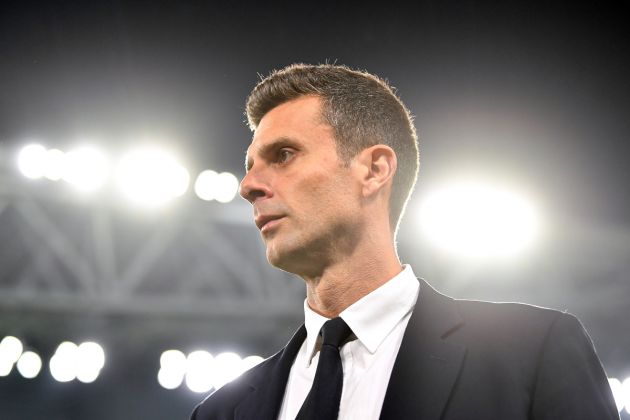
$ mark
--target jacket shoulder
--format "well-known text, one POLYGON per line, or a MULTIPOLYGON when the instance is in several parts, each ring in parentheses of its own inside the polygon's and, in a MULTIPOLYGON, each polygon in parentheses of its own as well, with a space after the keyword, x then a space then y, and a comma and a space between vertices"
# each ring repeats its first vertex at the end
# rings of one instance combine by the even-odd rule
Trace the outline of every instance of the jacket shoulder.
POLYGON ((501 392, 514 396, 523 395, 521 390, 526 390, 529 399, 525 405, 529 407, 533 419, 613 419, 618 418, 607 378, 596 353, 591 339, 579 320, 573 315, 566 312, 519 303, 496 303, 477 301, 454 300, 463 321, 461 328, 453 332, 450 338, 467 346, 468 350, 467 376, 459 382, 467 382, 468 389, 478 389, 483 380, 489 383, 501 382, 501 392), (513 384, 519 384, 519 388, 514 388, 513 384), (504 379, 497 379, 501 374, 504 379))
POLYGON ((543 346, 549 335, 561 332, 575 332, 583 329, 578 319, 573 315, 563 311, 526 304, 510 302, 494 302, 454 299, 463 322, 462 328, 454 332, 453 336, 459 336, 470 344, 478 343, 479 346, 487 347, 491 342, 493 346, 503 346, 534 350, 543 346))
POLYGON ((509 302, 493 302, 474 300, 453 299, 457 306, 462 317, 467 324, 482 324, 491 326, 498 329, 520 327, 539 328, 547 328, 561 317, 568 317, 577 320, 574 316, 564 311, 537 306, 523 303, 509 302))

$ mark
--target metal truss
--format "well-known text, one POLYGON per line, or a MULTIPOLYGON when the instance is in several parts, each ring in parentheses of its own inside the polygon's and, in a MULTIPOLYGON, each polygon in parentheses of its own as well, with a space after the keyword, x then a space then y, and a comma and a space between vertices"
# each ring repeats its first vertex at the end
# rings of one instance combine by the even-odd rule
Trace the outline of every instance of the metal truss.
POLYGON ((0 182, 0 308, 7 309, 59 311, 80 313, 177 314, 272 317, 296 314, 304 297, 304 283, 290 275, 270 267, 264 258, 264 249, 251 220, 251 211, 246 203, 237 201, 226 205, 202 202, 191 197, 183 199, 169 208, 151 211, 127 208, 111 191, 83 198, 74 194, 68 186, 44 181, 30 182, 15 176, 5 176, 0 182))

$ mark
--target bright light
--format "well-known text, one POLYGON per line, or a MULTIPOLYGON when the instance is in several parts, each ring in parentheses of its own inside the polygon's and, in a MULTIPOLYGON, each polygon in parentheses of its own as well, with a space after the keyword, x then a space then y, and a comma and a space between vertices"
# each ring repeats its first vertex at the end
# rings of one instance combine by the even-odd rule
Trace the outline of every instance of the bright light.
POLYGON ((217 178, 217 187, 215 193, 215 198, 218 202, 223 203, 227 203, 233 200, 237 192, 239 187, 239 183, 237 178, 232 174, 228 172, 224 172, 219 174, 217 178))
POLYGON ((630 415, 630 376, 623 381, 621 389, 621 392, 623 400, 623 405, 625 406, 627 413, 629 413, 630 415))
POLYGON ((242 361, 239 355, 229 352, 225 352, 216 356, 215 361, 215 370, 213 378, 213 384, 215 389, 218 389, 227 383, 233 380, 242 374, 242 361))
POLYGON ((608 378, 609 384, 614 397, 614 399, 618 410, 620 413, 624 406, 622 386, 621 382, 616 378, 608 378))
POLYGON ((158 372, 157 378, 160 385, 164 388, 170 390, 176 389, 181 385, 183 381, 184 375, 179 375, 178 372, 172 371, 167 369, 161 368, 158 372))
POLYGON ((190 179, 188 171, 179 163, 175 157, 164 151, 153 149, 145 149, 131 152, 124 156, 119 163, 116 176, 118 184, 123 193, 136 203, 150 206, 162 204, 182 195, 187 191, 190 179))
POLYGON ((157 378, 161 386, 167 389, 174 389, 180 386, 183 380, 191 391, 200 393, 207 392, 214 388, 217 389, 238 377, 246 371, 259 364, 264 358, 254 355, 242 359, 238 354, 230 352, 221 353, 214 358, 209 352, 201 350, 192 352, 186 357, 180 350, 167 350, 160 356, 160 368, 157 378))
POLYGON ((160 366, 167 369, 177 371, 186 372, 186 366, 187 360, 184 353, 178 350, 168 350, 163 352, 160 358, 160 366))
POLYGON ((17 338, 12 336, 5 336, 0 343, 0 377, 4 377, 9 375, 15 362, 19 359, 21 354, 22 354, 23 348, 22 342, 17 338))
POLYGON ((438 246, 461 256, 477 258, 511 256, 525 249, 533 240, 537 232, 537 215, 531 204, 516 194, 506 190, 472 182, 464 182, 451 185, 429 195, 424 201, 421 208, 421 222, 424 233, 438 246))
POLYGON ((105 362, 105 354, 103 348, 98 343, 92 342, 82 342, 78 347, 79 356, 81 361, 87 365, 93 366, 95 370, 96 369, 100 369, 104 366, 105 362))
POLYGON ((56 149, 51 149, 46 152, 44 171, 44 176, 48 179, 52 181, 57 181, 63 178, 66 167, 66 157, 65 153, 60 150, 56 149))
POLYGON ((39 355, 30 351, 28 351, 23 353, 17 362, 17 368, 21 375, 25 378, 30 379, 34 378, 38 375, 41 370, 42 366, 42 361, 39 355))
POLYGON ((99 344, 92 342, 84 342, 77 347, 77 365, 76 367, 77 371, 76 376, 78 380, 84 383, 90 383, 96 380, 105 362, 105 356, 103 348, 99 344))
POLYGON ((76 379, 84 383, 90 383, 96 380, 105 362, 105 354, 103 349, 99 344, 92 342, 85 342, 78 345, 71 342, 63 342, 58 347, 50 362, 50 370, 53 377, 60 382, 67 382, 76 379))
POLYGON ((185 378, 186 384, 191 391, 199 393, 209 391, 213 386, 214 379, 215 361, 212 355, 205 351, 194 351, 188 355, 187 362, 187 370, 185 378))
POLYGON ((196 180, 194 188, 197 196, 203 200, 208 201, 215 200, 221 203, 227 203, 232 201, 238 191, 239 183, 237 177, 227 171, 217 175, 216 171, 206 170, 199 174, 196 180))
POLYGON ((95 381, 98 377, 100 373, 100 370, 89 367, 84 367, 83 369, 79 369, 76 376, 77 380, 78 380, 83 383, 91 383, 95 381))
POLYGON ((194 185, 194 190, 199 198, 206 201, 210 201, 214 199, 214 193, 215 185, 217 181, 218 174, 214 171, 210 170, 205 170, 199 174, 194 185))
POLYGON ((66 154, 64 159, 63 179, 83 191, 94 191, 101 187, 105 182, 109 171, 107 158, 102 152, 92 147, 85 146, 71 151, 66 154))
POLYGON ((7 359, 0 358, 0 377, 5 377, 9 375, 13 367, 14 363, 10 361, 7 359))
POLYGON ((185 354, 178 350, 168 350, 163 352, 160 358, 160 365, 161 367, 158 373, 158 381, 163 388, 170 389, 174 389, 180 386, 186 373, 186 368, 187 360, 185 354))
POLYGON ((34 179, 41 178, 45 174, 46 150, 43 146, 36 144, 26 145, 19 153, 17 162, 19 170, 21 171, 23 175, 29 178, 34 179))
POLYGON ((91 383, 97 378, 105 362, 105 356, 103 348, 99 344, 92 342, 84 342, 77 347, 76 376, 78 380, 84 383, 91 383))
POLYGON ((64 342, 59 345, 51 359, 49 365, 51 374, 56 381, 61 382, 68 382, 73 380, 77 377, 76 366, 76 360, 78 352, 78 346, 71 342, 64 342))
POLYGON ((257 365, 264 360, 261 356, 253 355, 247 357, 242 360, 240 369, 242 374, 243 373, 257 365))
POLYGON ((6 336, 0 343, 0 360, 5 360, 11 364, 15 363, 20 357, 22 353, 23 349, 23 345, 21 341, 17 338, 12 336, 6 336))

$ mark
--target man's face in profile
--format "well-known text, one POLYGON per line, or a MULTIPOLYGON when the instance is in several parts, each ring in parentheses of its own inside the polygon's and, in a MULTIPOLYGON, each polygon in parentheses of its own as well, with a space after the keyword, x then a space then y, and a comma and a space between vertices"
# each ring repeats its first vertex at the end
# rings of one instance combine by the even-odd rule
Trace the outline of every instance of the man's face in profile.
POLYGON ((348 234, 357 229, 357 216, 360 209, 360 188, 356 179, 358 172, 353 164, 343 165, 337 154, 333 130, 321 117, 321 100, 313 96, 305 96, 282 104, 268 112, 262 119, 256 130, 247 154, 248 172, 241 184, 240 194, 253 204, 255 222, 266 245, 267 258, 271 264, 289 272, 300 273, 313 269, 313 264, 320 265, 334 256, 340 245, 339 238, 349 238, 348 234))

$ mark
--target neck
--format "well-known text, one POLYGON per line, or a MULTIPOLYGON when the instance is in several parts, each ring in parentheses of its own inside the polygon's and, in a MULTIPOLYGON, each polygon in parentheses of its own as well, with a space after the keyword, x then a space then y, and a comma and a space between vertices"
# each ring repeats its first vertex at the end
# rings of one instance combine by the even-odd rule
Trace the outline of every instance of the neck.
POLYGON ((359 250, 354 256, 337 261, 326 267, 316 275, 302 275, 307 287, 307 301, 310 308, 316 312, 328 318, 333 318, 354 303, 391 279, 401 272, 402 268, 395 251, 393 243, 390 243, 387 249, 376 247, 369 247, 374 251, 366 253, 359 250))

